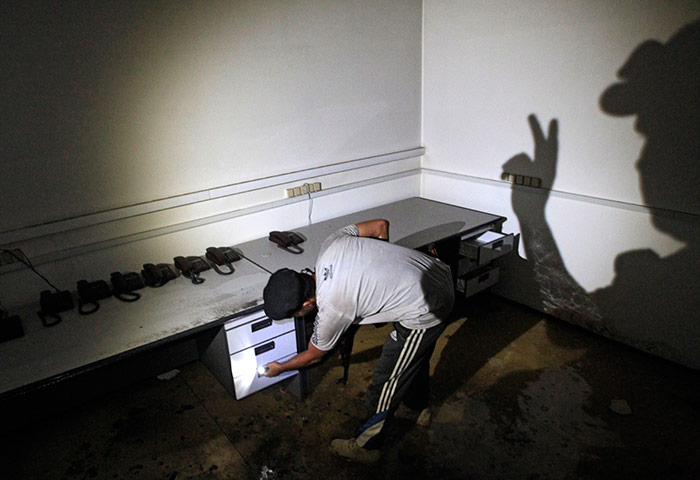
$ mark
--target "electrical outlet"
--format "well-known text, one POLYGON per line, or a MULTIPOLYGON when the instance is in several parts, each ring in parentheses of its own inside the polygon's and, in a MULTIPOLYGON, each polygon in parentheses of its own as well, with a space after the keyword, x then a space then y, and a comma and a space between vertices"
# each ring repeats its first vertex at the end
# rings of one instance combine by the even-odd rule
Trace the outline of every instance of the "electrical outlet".
POLYGON ((0 250, 0 266, 12 264, 21 261, 18 259, 26 259, 26 257, 20 248, 10 250, 0 250))
POLYGON ((321 182, 316 182, 314 183, 305 183, 302 185, 290 188, 285 189, 285 194, 287 198, 290 198, 302 195, 306 195, 320 191, 322 190, 321 182))
POLYGON ((521 175, 517 175, 505 172, 501 173, 501 180, 514 184, 539 188, 541 187, 541 179, 534 177, 530 177, 521 175))
POLYGON ((10 264, 15 262, 16 260, 9 251, 2 250, 4 251, 0 251, 0 266, 2 266, 10 264))

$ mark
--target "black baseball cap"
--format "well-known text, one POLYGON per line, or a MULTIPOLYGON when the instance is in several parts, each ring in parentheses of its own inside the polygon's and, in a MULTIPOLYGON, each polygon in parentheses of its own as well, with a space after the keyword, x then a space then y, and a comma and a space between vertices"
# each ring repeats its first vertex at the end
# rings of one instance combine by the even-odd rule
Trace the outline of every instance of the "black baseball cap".
POLYGON ((283 268, 272 274, 263 292, 264 306, 265 313, 270 319, 279 320, 290 317, 302 307, 303 303, 306 299, 307 287, 307 283, 304 277, 308 276, 287 268, 283 268))

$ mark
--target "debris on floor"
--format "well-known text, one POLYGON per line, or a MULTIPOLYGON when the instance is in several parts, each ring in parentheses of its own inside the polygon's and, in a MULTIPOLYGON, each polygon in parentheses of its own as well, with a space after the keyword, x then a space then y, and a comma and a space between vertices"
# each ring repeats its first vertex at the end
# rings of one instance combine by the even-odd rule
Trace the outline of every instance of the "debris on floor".
POLYGON ((612 399, 609 407, 611 411, 624 416, 632 414, 632 410, 628 404, 624 399, 620 399, 614 398, 616 399, 612 399))
POLYGON ((261 470, 259 480, 273 480, 275 479, 275 475, 273 470, 268 468, 267 466, 263 466, 261 470))
POLYGON ((176 369, 174 369, 157 376, 158 379, 161 380, 165 381, 170 380, 176 377, 180 372, 180 370, 176 369))

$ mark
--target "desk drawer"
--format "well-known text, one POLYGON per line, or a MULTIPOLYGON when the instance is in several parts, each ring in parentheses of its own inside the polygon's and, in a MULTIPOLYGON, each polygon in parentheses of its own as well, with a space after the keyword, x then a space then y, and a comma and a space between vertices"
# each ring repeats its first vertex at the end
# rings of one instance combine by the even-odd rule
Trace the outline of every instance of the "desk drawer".
POLYGON ((471 296, 497 283, 499 278, 499 270, 498 266, 493 268, 489 269, 472 276, 463 278, 458 278, 456 289, 464 294, 465 298, 471 296))
MULTIPOLYGON (((468 259, 464 266, 467 267, 473 264, 477 267, 485 265, 489 263, 493 260, 510 252, 513 250, 514 240, 513 234, 505 234, 491 231, 487 231, 477 237, 461 240, 459 253, 468 259)), ((459 269, 463 268, 461 263, 459 269)))
MULTIPOLYGON (((279 382, 283 380, 298 374, 298 370, 289 371, 281 374, 276 377, 271 378, 263 376, 258 376, 257 372, 253 369, 252 373, 248 372, 233 379, 235 392, 235 397, 239 400, 247 396, 279 382)), ((287 361, 295 355, 288 355, 290 356, 278 359, 280 362, 287 361)))
POLYGON ((273 361, 285 361, 297 354, 295 332, 290 332, 283 335, 276 337, 257 346, 248 348, 230 356, 231 372, 233 379, 236 398, 240 399, 246 396, 298 373, 298 371, 290 371, 273 378, 258 375, 257 371, 258 367, 273 361))
POLYGON ((295 326, 293 318, 285 319, 281 321, 273 321, 265 316, 261 311, 257 314, 251 315, 243 319, 237 319, 225 325, 228 350, 230 354, 235 353, 257 344, 263 343, 267 340, 281 335, 288 332, 294 331, 295 326))
POLYGON ((462 256, 458 261, 457 276, 461 277, 470 272, 478 268, 478 262, 476 258, 471 258, 462 256))

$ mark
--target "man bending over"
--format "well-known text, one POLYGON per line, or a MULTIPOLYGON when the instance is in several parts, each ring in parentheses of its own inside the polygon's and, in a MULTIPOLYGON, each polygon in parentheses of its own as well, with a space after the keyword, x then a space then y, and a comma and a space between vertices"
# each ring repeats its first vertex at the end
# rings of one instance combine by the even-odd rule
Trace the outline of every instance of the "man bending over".
POLYGON ((312 336, 307 349, 284 363, 270 362, 266 376, 273 377, 285 371, 303 368, 318 362, 335 346, 350 325, 391 322, 395 329, 387 336, 366 397, 370 417, 357 431, 354 438, 332 440, 331 447, 335 453, 351 460, 369 463, 377 461, 380 454, 378 449, 385 420, 394 413, 401 403, 425 417, 429 414, 429 362, 437 339, 443 331, 454 302, 453 280, 449 267, 438 259, 414 250, 389 243, 389 222, 383 218, 345 227, 330 235, 321 246, 314 276, 283 268, 273 274, 264 290, 265 314, 274 320, 307 315, 317 309, 312 336))

